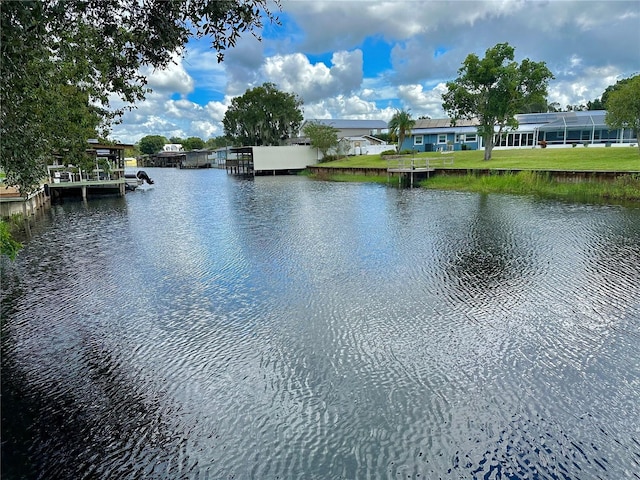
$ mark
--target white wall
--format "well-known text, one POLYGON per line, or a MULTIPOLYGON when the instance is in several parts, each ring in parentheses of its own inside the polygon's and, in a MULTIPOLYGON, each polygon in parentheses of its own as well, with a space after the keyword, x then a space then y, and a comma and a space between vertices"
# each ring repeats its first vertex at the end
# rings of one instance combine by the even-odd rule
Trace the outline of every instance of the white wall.
POLYGON ((310 165, 318 163, 320 159, 320 153, 314 148, 302 145, 300 146, 253 146, 254 171, 261 171, 297 169, 303 169, 310 165))

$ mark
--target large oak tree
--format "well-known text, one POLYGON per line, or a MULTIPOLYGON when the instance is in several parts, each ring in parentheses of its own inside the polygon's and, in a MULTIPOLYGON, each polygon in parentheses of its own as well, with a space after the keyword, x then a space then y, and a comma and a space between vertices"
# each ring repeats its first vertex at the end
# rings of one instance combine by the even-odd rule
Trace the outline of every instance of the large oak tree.
POLYGON ((191 0, 177 1, 155 0, 23 0, 1 2, 0 46, 1 52, 0 83, 0 165, 5 172, 9 184, 17 185, 25 195, 37 187, 45 172, 46 159, 55 151, 82 156, 87 139, 99 133, 106 137, 106 131, 98 131, 99 126, 107 128, 125 110, 112 108, 113 100, 123 101, 127 107, 143 98, 148 89, 141 67, 165 68, 191 37, 209 37, 220 62, 227 48, 234 46, 240 35, 245 32, 256 34, 264 19, 278 22, 268 4, 279 6, 278 0, 191 0))
POLYGON ((462 118, 468 119, 477 118, 479 122, 478 132, 484 141, 484 160, 490 160, 494 145, 494 134, 500 135, 510 129, 517 128, 518 123, 514 115, 523 111, 528 105, 539 104, 546 105, 548 82, 554 77, 544 62, 534 62, 526 58, 519 64, 514 61, 514 48, 507 43, 502 43, 486 50, 483 60, 474 54, 468 55, 458 71, 458 78, 446 84, 448 90, 443 96, 443 108, 454 122, 462 118))
POLYGON ((226 112, 223 121, 225 135, 231 137, 242 146, 263 145, 280 145, 298 131, 303 120, 302 101, 297 95, 278 90, 274 83, 264 83, 263 85, 247 90, 244 95, 234 98, 226 112))

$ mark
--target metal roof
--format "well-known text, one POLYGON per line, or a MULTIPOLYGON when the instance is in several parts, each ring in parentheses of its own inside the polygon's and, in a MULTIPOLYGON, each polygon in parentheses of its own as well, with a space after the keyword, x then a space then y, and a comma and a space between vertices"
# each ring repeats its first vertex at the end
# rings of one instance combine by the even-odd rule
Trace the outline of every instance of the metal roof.
POLYGON ((557 130, 567 128, 576 129, 580 128, 589 129, 596 127, 609 129, 605 121, 606 111, 580 111, 576 112, 560 112, 564 114, 552 121, 545 124, 540 127, 541 130, 557 130))
POLYGON ((427 129, 434 128, 438 129, 449 128, 458 130, 459 127, 475 126, 479 125, 478 119, 460 119, 455 122, 455 125, 452 125, 452 119, 448 118, 441 119, 420 119, 415 122, 412 132, 418 129, 427 129))
POLYGON ((307 123, 318 123, 318 124, 331 126, 338 129, 387 129, 387 123, 381 120, 363 120, 341 119, 309 119, 304 122, 307 123))

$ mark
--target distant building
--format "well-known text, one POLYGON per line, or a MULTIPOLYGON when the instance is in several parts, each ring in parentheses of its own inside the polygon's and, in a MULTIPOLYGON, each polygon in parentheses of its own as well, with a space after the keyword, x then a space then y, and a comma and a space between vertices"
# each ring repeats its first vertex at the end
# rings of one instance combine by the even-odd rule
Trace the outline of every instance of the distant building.
POLYGON ((165 144, 162 151, 165 152, 183 152, 184 150, 182 145, 180 144, 165 144))
POLYGON ((387 129, 387 123, 381 120, 361 120, 339 119, 310 119, 304 121, 301 126, 300 132, 303 132, 306 124, 313 123, 331 126, 337 129, 338 138, 380 134, 387 129))

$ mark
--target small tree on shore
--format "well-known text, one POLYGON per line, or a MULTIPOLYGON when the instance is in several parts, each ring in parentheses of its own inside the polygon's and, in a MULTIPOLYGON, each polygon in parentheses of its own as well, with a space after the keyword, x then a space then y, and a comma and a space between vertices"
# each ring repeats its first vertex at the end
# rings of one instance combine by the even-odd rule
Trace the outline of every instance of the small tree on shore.
POLYGON ((303 132, 310 140, 311 146, 319 150, 323 159, 327 157, 328 151, 333 148, 337 149, 339 143, 338 136, 338 129, 332 126, 323 124, 316 122, 309 122, 303 127, 303 132))
POLYGON ((611 129, 630 128, 635 130, 639 151, 640 149, 640 75, 636 75, 630 79, 626 79, 620 87, 611 91, 606 99, 605 106, 607 110, 605 121, 611 129))
POLYGON ((477 118, 479 121, 478 132, 484 141, 484 160, 490 160, 494 145, 494 132, 498 137, 504 132, 517 127, 518 123, 514 115, 522 111, 526 105, 546 103, 548 82, 554 78, 544 62, 534 62, 526 58, 519 64, 514 61, 514 48, 507 43, 502 43, 486 50, 483 60, 474 54, 468 55, 458 73, 458 78, 446 84, 448 90, 443 96, 443 107, 452 120, 477 118), (493 131, 498 127, 498 132, 493 131))

